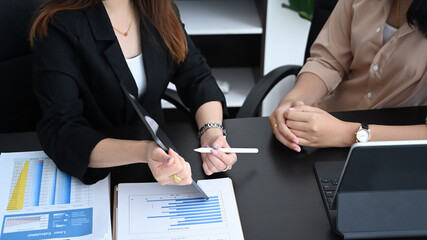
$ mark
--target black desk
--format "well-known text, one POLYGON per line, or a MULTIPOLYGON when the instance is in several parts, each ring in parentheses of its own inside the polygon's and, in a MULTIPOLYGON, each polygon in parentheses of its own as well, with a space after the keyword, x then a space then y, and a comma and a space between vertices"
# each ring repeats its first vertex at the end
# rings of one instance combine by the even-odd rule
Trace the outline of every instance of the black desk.
MULTIPOLYGON (((259 147, 259 154, 239 154, 239 160, 231 171, 208 177, 203 174, 200 156, 191 150, 199 146, 194 126, 186 123, 169 124, 165 129, 181 155, 192 164, 193 176, 195 180, 206 178, 230 177, 233 181, 241 221, 245 239, 293 239, 310 240, 339 239, 331 231, 316 182, 313 170, 314 161, 345 160, 349 148, 336 148, 326 149, 304 148, 301 153, 294 152, 281 145, 272 135, 267 118, 252 118, 250 119, 233 119, 225 120, 224 124, 228 132, 228 140, 233 147, 259 147)), ((390 124, 422 124, 426 119, 427 107, 422 107, 334 113, 340 119, 360 122, 390 124)), ((38 149, 34 133, 24 133, 22 134, 0 134, 0 151, 17 151, 38 149)), ((154 181, 145 165, 133 165, 117 168, 112 174, 112 183, 142 181, 154 181)))

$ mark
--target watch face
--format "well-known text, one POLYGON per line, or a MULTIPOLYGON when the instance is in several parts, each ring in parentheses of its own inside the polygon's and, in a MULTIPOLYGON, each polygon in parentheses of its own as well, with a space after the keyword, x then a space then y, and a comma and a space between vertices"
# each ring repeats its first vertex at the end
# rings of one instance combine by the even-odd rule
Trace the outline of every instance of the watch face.
POLYGON ((356 137, 359 142, 367 142, 369 140, 370 136, 369 132, 367 131, 369 130, 364 129, 360 129, 357 133, 356 137))

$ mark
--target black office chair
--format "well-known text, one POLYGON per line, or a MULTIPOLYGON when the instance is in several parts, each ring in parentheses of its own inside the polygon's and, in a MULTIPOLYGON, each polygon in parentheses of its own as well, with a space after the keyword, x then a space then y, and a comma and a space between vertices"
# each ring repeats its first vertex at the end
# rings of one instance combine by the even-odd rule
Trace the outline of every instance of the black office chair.
MULTIPOLYGON (((292 75, 297 75, 302 66, 288 65, 281 66, 273 70, 258 81, 249 93, 240 109, 236 115, 236 118, 253 117, 257 116, 261 103, 273 87, 286 77, 292 75)), ((310 48, 332 12, 338 0, 316 0, 313 15, 313 17, 310 28, 305 53, 305 61, 310 55, 310 48)))
MULTIPOLYGON (((253 117, 257 116, 262 102, 272 88, 286 77, 292 75, 297 75, 301 68, 301 66, 291 65, 284 65, 286 66, 281 66, 271 71, 256 83, 247 96, 242 106, 238 111, 235 118, 253 117)), ((310 55, 310 48, 335 6, 338 0, 317 0, 315 4, 312 21, 309 32, 304 59, 307 59, 310 55)), ((172 90, 167 93, 166 98, 180 109, 185 111, 185 107, 179 99, 178 95, 172 90)))
POLYGON ((2 36, 0 40, 0 133, 30 131, 34 131, 36 124, 41 117, 41 111, 36 98, 33 92, 31 76, 32 76, 32 59, 30 46, 28 40, 28 36, 29 24, 35 10, 43 0, 2 0, 0 11, 0 31, 2 36))

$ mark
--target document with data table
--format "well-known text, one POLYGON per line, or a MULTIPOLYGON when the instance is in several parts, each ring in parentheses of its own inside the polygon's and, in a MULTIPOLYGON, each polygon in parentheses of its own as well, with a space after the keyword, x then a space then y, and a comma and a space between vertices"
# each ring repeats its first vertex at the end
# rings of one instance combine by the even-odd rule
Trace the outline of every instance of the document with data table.
POLYGON ((107 240, 112 238, 110 219, 109 182, 108 178, 104 179, 93 185, 85 185, 79 180, 60 171, 52 160, 42 151, 31 152, 1 153, 0 158, 0 221, 1 230, 0 235, 0 240, 52 239, 107 240))
POLYGON ((157 183, 131 183, 119 184, 116 189, 116 230, 115 235, 117 240, 143 239, 162 240, 237 240, 244 239, 231 179, 229 178, 202 180, 198 181, 199 186, 208 194, 210 200, 204 200, 193 186, 162 186, 157 183))

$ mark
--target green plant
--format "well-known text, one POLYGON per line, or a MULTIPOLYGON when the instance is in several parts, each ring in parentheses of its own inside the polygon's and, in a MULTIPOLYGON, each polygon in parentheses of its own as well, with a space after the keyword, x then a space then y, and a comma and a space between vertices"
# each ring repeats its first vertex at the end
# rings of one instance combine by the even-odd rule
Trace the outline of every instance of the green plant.
POLYGON ((315 0, 289 0, 289 5, 284 3, 282 3, 282 7, 292 10, 298 13, 300 17, 301 17, 310 21, 312 20, 313 12, 314 8, 314 4, 315 0))

